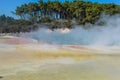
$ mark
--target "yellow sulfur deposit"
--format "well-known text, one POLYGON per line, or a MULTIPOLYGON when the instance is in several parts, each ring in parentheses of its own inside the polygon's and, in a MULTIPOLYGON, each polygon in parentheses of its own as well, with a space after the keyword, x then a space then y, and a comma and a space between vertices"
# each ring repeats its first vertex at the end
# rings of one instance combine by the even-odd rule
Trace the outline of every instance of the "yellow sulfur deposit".
POLYGON ((4 38, 2 37, 0 41, 0 80, 120 80, 120 75, 119 77, 120 71, 120 48, 118 47, 99 47, 87 46, 67 45, 62 45, 43 44, 38 42, 32 42, 25 44, 26 40, 24 41, 23 39, 21 42, 19 38, 19 42, 14 42, 17 44, 13 44, 14 40, 17 40, 13 38, 4 38), (12 43, 9 42, 12 41, 12 43))

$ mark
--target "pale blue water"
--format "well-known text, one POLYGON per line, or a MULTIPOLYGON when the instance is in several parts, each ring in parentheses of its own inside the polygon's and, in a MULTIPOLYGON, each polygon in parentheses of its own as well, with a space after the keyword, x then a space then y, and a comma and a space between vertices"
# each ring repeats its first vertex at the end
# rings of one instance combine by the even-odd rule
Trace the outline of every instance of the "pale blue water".
POLYGON ((61 33, 59 30, 55 31, 51 31, 48 29, 41 29, 41 28, 37 31, 26 34, 25 37, 29 37, 30 38, 35 39, 42 42, 56 44, 72 45, 109 45, 107 46, 116 45, 120 45, 120 36, 117 34, 120 34, 120 30, 119 26, 118 28, 101 27, 103 28, 99 27, 97 27, 95 28, 88 29, 78 28, 72 29, 70 32, 66 33, 61 33))
POLYGON ((68 33, 64 34, 59 32, 60 31, 55 31, 51 32, 47 29, 43 29, 43 27, 41 30, 41 28, 34 32, 30 32, 30 33, 24 35, 23 33, 23 35, 26 37, 32 38, 34 39, 48 43, 59 44, 68 44, 73 45, 71 44, 84 45, 112 45, 110 46, 115 45, 119 45, 120 47, 120 34, 119 36, 120 32, 120 15, 112 16, 111 17, 108 15, 106 16, 102 15, 100 20, 97 22, 101 21, 101 20, 106 22, 106 24, 102 26, 94 25, 90 26, 88 25, 86 26, 90 28, 88 29, 81 28, 85 26, 75 26, 75 29, 73 29, 68 33))
POLYGON ((70 32, 66 33, 61 33, 58 31, 53 31, 49 32, 48 29, 40 29, 39 31, 28 34, 26 36, 37 40, 40 41, 48 43, 58 44, 73 45, 71 44, 78 45, 87 45, 92 43, 90 42, 92 42, 96 39, 94 38, 96 34, 93 33, 95 32, 93 32, 89 34, 89 30, 72 29, 70 32))

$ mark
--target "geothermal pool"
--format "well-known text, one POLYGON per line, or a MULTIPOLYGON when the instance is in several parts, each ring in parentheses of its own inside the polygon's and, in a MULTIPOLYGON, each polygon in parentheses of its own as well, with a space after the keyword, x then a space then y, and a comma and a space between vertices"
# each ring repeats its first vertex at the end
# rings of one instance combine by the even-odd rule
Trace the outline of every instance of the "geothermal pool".
POLYGON ((93 45, 95 46, 89 45, 69 45, 49 44, 43 43, 34 39, 28 38, 24 38, 8 36, 1 36, 0 39, 0 80, 120 80, 120 47, 118 46, 101 46, 93 45))
MULTIPOLYGON (((48 29, 41 28, 34 32, 24 33, 19 33, 19 37, 11 36, 0 36, 0 80, 120 80, 120 35, 119 37, 120 31, 120 16, 118 15, 119 16, 107 17, 103 16, 103 20, 102 18, 99 20, 104 21, 107 23, 105 25, 101 26, 92 25, 90 29, 84 29, 80 27, 82 26, 76 26, 74 29, 70 30, 66 29, 62 30, 57 29, 59 30, 52 31, 48 29), (68 31, 63 31, 66 30, 68 31)), ((89 24, 88 27, 90 27, 89 24)))

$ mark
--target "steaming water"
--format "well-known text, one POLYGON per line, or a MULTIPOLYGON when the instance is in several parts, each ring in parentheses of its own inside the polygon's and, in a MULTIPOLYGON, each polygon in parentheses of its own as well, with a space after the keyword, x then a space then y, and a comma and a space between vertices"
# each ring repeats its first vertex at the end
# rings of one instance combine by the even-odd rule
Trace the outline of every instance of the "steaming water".
POLYGON ((26 34, 25 37, 27 36, 28 37, 41 41, 49 43, 58 44, 65 44, 69 45, 67 44, 83 45, 104 45, 109 46, 114 45, 119 46, 120 44, 120 34, 119 36, 120 32, 120 15, 115 15, 117 16, 102 16, 102 17, 98 22, 98 24, 101 20, 102 21, 106 23, 104 26, 96 26, 94 25, 92 26, 88 29, 81 28, 84 26, 76 26, 76 28, 71 30, 70 32, 66 33, 61 33, 59 30, 59 29, 55 31, 51 31, 47 29, 41 29, 41 27, 38 31, 29 33, 30 34, 26 34))
MULTIPOLYGON (((0 44, 0 76, 2 76, 1 80, 120 80, 120 58, 119 52, 120 54, 119 48, 109 50, 109 51, 90 49, 91 47, 89 49, 83 50, 76 50, 65 47, 50 45, 43 46, 43 44, 34 44, 14 45, 0 44), (107 55, 106 53, 115 54, 113 55, 107 55), (98 54, 93 54, 95 53, 100 53, 98 54)), ((120 18, 119 16, 115 16, 113 17, 109 18, 104 18, 104 21, 107 21, 107 24, 104 26, 92 26, 92 28, 86 29, 81 28, 81 27, 73 29, 68 33, 62 33, 58 30, 54 31, 51 31, 47 29, 39 29, 38 31, 25 34, 24 34, 20 36, 32 38, 37 40, 49 43, 58 44, 68 44, 89 45, 120 45, 120 38, 119 34, 120 32, 120 28, 119 21, 120 23, 120 18)), ((8 39, 9 40, 10 39, 5 37, 3 41, 8 39)))

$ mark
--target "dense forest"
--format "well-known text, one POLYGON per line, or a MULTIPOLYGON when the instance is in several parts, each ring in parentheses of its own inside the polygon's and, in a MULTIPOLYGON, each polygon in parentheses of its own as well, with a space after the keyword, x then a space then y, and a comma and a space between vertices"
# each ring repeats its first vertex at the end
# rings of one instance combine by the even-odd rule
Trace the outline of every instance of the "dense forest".
POLYGON ((48 21, 55 19, 58 20, 75 20, 80 24, 90 23, 93 24, 99 19, 101 14, 107 14, 114 15, 120 13, 120 6, 116 5, 111 3, 112 4, 106 4, 94 3, 86 1, 86 2, 81 0, 77 0, 73 1, 70 2, 66 0, 65 2, 59 2, 58 0, 52 1, 48 0, 47 2, 42 1, 44 0, 39 0, 39 2, 37 3, 32 3, 24 4, 19 7, 16 8, 15 14, 19 16, 20 16, 21 19, 27 20, 31 20, 35 22, 37 21, 38 22, 45 22, 45 20, 42 20, 47 18, 48 21))
POLYGON ((66 27, 71 29, 73 24, 84 25, 87 23, 92 24, 94 24, 99 20, 100 16, 104 14, 105 16, 106 14, 113 15, 120 14, 120 5, 112 4, 114 3, 106 4, 94 3, 87 1, 79 0, 69 1, 67 0, 63 2, 61 2, 57 0, 52 1, 48 0, 49 1, 38 0, 38 2, 37 3, 31 2, 27 4, 24 4, 15 8, 17 9, 13 12, 12 13, 20 17, 18 18, 20 19, 15 19, 11 17, 6 17, 8 16, 2 15, 0 17, 0 32, 4 33, 17 32, 29 32, 29 31, 37 29, 41 24, 47 24, 48 28, 52 29, 55 28, 64 28, 66 27))

